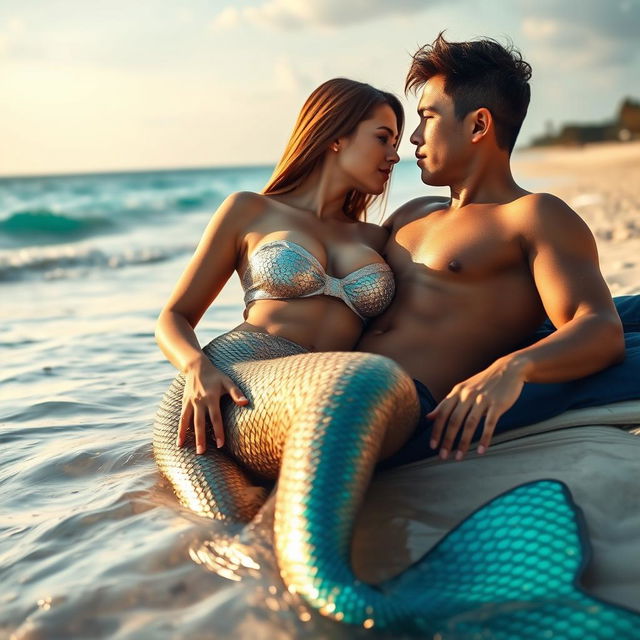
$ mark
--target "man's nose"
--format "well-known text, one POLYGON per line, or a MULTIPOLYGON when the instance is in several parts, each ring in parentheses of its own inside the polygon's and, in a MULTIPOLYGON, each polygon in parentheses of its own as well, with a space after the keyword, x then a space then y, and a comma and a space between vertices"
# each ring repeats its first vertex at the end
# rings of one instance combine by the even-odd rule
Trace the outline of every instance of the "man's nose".
POLYGON ((410 141, 413 145, 418 146, 420 145, 422 141, 422 137, 420 134, 420 127, 418 126, 413 132, 410 137, 410 141))

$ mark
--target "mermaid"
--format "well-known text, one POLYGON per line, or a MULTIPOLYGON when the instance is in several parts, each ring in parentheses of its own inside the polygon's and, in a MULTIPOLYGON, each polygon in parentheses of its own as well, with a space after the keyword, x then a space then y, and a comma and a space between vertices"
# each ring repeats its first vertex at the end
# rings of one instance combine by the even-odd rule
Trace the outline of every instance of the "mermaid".
POLYGON ((223 517, 251 519, 265 498, 255 481, 278 477, 289 422, 303 420, 310 428, 320 406, 329 405, 352 376, 358 378, 361 366, 376 370, 385 406, 375 408, 376 420, 363 411, 362 420, 375 426, 375 436, 368 436, 367 456, 359 446, 353 450, 360 464, 368 466, 398 450, 413 429, 419 409, 412 380, 389 359, 371 354, 348 353, 355 345, 367 320, 387 309, 395 290, 393 273, 380 254, 388 231, 363 219, 372 202, 384 193, 393 167, 399 159, 397 151, 405 116, 397 97, 366 84, 344 79, 333 79, 319 86, 304 104, 283 155, 262 193, 237 193, 227 198, 212 218, 195 253, 158 319, 156 337, 167 358, 181 371, 172 388, 167 418, 172 441, 155 447, 157 460, 183 502, 197 511, 223 517), (235 269, 245 290, 244 322, 201 349, 193 329, 235 269), (194 493, 192 483, 182 481, 184 464, 203 474, 202 491, 194 493), (185 459, 180 465, 168 463, 178 455, 185 459), (245 489, 230 492, 229 486, 245 489))

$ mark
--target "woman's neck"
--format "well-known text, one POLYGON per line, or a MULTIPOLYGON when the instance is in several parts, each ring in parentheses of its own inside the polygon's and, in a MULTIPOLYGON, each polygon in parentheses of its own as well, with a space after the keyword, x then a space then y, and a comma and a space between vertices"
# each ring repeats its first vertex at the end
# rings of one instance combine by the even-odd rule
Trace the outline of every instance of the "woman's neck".
POLYGON ((345 198, 351 187, 339 176, 330 162, 325 162, 312 171, 303 182, 291 191, 281 195, 282 201, 293 207, 310 212, 322 220, 345 221, 352 221, 344 213, 343 209, 345 198))

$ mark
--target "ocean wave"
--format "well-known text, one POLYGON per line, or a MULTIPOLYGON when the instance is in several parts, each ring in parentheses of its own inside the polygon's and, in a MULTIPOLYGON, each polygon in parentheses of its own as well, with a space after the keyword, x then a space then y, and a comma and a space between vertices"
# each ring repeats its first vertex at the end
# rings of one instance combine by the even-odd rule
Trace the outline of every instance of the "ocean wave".
POLYGON ((198 184, 165 186, 160 188, 143 183, 127 184, 123 183, 113 184, 106 182, 102 184, 60 184, 56 189, 41 187, 36 191, 21 191, 17 188, 6 188, 0 192, 0 220, 9 218, 12 214, 24 211, 63 213, 78 217, 95 214, 106 214, 115 215, 129 213, 137 210, 141 212, 162 210, 171 211, 184 205, 191 206, 209 206, 213 203, 220 202, 229 191, 222 185, 198 184))
POLYGON ((5 248, 75 241, 92 236, 109 234, 115 231, 131 229, 158 219, 158 217, 168 218, 172 216, 179 217, 216 208, 220 201, 219 193, 211 190, 205 190, 198 192, 179 194, 165 194, 161 197, 157 194, 143 196, 139 194, 129 194, 122 198, 112 199, 94 200, 81 206, 77 203, 66 202, 66 206, 35 207, 15 210, 0 216, 0 248, 5 248))
POLYGON ((97 269, 117 269, 129 266, 161 262, 192 251, 194 246, 185 244, 180 246, 132 248, 120 251, 107 251, 91 247, 81 247, 72 245, 37 247, 31 247, 0 253, 0 281, 12 281, 24 279, 38 275, 48 280, 74 278, 84 275, 87 271, 97 269))
POLYGON ((12 214, 4 220, 0 221, 0 231, 11 236, 62 236, 66 237, 73 236, 82 236, 103 231, 113 227, 113 223, 109 219, 101 217, 73 217, 51 211, 47 209, 38 209, 20 211, 12 214))
POLYGON ((186 195, 175 198, 172 203, 173 207, 180 210, 187 210, 198 209, 206 206, 214 200, 220 200, 217 194, 214 196, 209 193, 204 194, 200 194, 186 195))

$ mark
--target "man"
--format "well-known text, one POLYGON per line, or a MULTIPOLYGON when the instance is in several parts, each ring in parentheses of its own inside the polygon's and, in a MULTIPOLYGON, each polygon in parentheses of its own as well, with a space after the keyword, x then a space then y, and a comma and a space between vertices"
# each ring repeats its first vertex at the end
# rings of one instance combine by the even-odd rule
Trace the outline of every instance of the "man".
POLYGON ((518 186, 511 175, 510 156, 529 104, 531 68, 517 52, 489 39, 459 43, 447 42, 442 35, 415 54, 406 80, 406 90, 423 88, 418 107, 419 123, 411 136, 424 184, 450 187, 451 198, 422 197, 408 203, 395 212, 385 223, 391 233, 385 255, 397 278, 397 295, 390 309, 373 323, 361 340, 357 349, 385 355, 399 363, 415 380, 424 415, 418 429, 406 445, 385 464, 398 464, 425 457, 440 445, 440 457, 462 459, 482 418, 485 422, 477 453, 485 453, 499 418, 516 402, 526 382, 558 382, 584 377, 623 359, 624 351, 622 326, 599 268, 595 240, 582 219, 563 202, 550 194, 530 193, 518 186), (546 313, 558 330, 542 340, 524 348, 519 348, 540 324, 546 313))

